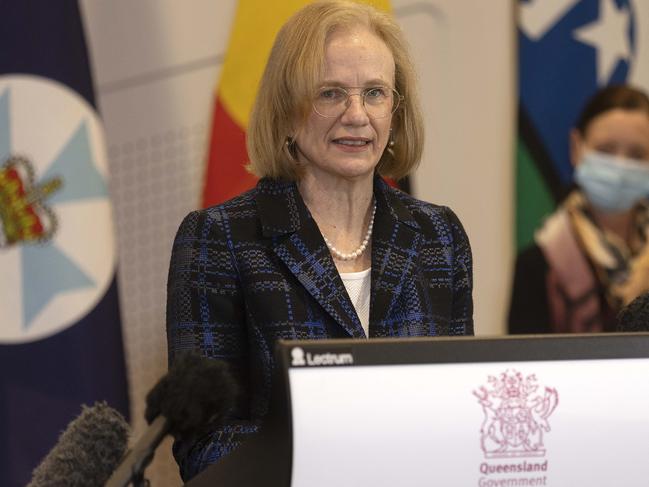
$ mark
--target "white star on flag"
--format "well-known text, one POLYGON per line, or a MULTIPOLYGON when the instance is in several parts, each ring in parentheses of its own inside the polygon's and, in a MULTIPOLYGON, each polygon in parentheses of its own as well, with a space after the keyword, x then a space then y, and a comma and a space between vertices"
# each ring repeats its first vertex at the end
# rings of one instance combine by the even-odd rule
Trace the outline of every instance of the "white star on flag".
POLYGON ((614 0, 600 0, 599 19, 578 29, 573 33, 576 39, 586 44, 592 45, 597 50, 597 76, 599 85, 605 85, 612 75, 619 60, 629 60, 631 56, 631 47, 628 32, 630 12, 627 6, 620 9, 616 8, 614 0))

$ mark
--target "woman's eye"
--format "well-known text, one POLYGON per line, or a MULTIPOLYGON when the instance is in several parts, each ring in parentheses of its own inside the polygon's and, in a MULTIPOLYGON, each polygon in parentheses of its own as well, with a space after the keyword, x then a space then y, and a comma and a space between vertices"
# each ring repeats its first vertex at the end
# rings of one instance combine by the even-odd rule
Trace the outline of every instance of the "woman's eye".
POLYGON ((613 143, 607 142, 595 145, 594 149, 599 152, 602 153, 611 155, 615 155, 617 153, 618 149, 617 145, 613 143))
POLYGON ((378 99, 387 97, 387 89, 383 87, 375 87, 367 90, 366 89, 365 95, 367 98, 371 98, 378 99))
POLYGON ((644 161, 648 159, 648 153, 646 148, 641 146, 632 146, 627 149, 626 157, 633 159, 644 161))
POLYGON ((327 101, 339 101, 345 97, 344 92, 338 89, 322 89, 319 94, 319 99, 327 101))

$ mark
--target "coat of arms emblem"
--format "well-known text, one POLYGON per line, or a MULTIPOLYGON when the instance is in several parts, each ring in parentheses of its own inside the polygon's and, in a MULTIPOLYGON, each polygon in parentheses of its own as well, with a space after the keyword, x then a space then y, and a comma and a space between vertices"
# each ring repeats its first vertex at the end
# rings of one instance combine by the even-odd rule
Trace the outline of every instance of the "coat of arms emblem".
POLYGON ((536 376, 532 374, 525 377, 517 370, 508 370, 497 376, 488 376, 488 386, 482 386, 473 392, 482 406, 485 415, 481 430, 481 446, 486 458, 537 457, 544 456, 546 451, 543 443, 544 434, 550 431, 548 419, 558 405, 558 392, 553 388, 545 387, 543 393, 539 392, 536 376))
POLYGON ((57 220, 53 212, 44 202, 45 198, 60 188, 62 184, 61 178, 55 178, 39 185, 35 182, 34 169, 27 159, 15 156, 8 159, 0 168, 0 248, 23 243, 43 243, 51 238, 57 227, 57 220))

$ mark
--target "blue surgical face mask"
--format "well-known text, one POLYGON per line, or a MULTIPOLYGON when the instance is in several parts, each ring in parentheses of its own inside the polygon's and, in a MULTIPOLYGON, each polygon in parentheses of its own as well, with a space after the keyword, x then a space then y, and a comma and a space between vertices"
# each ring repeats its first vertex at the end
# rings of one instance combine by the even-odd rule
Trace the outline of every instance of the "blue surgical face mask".
POLYGON ((583 191, 590 202, 598 209, 608 212, 621 212, 630 210, 638 200, 649 197, 649 161, 641 161, 613 156, 595 151, 586 153, 575 171, 575 181, 583 191))

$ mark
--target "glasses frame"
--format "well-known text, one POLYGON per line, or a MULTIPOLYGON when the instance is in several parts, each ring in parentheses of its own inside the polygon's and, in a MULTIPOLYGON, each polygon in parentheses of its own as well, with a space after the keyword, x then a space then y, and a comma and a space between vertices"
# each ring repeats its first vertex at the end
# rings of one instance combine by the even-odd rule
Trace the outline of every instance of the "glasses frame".
POLYGON ((347 97, 344 104, 344 109, 337 115, 325 115, 319 112, 316 106, 316 100, 312 100, 312 108, 316 114, 324 118, 339 118, 349 108, 351 96, 360 96, 363 108, 368 117, 372 119, 381 119, 393 115, 398 109, 405 98, 394 88, 383 85, 377 85, 379 86, 367 87, 353 87, 331 86, 326 86, 322 87, 318 90, 318 94, 325 90, 332 89, 338 89, 343 91, 346 93, 347 97), (365 98, 370 90, 375 89, 376 88, 386 88, 392 91, 394 95, 393 100, 393 106, 390 113, 379 117, 372 116, 368 111, 365 102, 365 98), (362 91, 359 93, 350 93, 348 92, 353 89, 358 89, 362 91))

